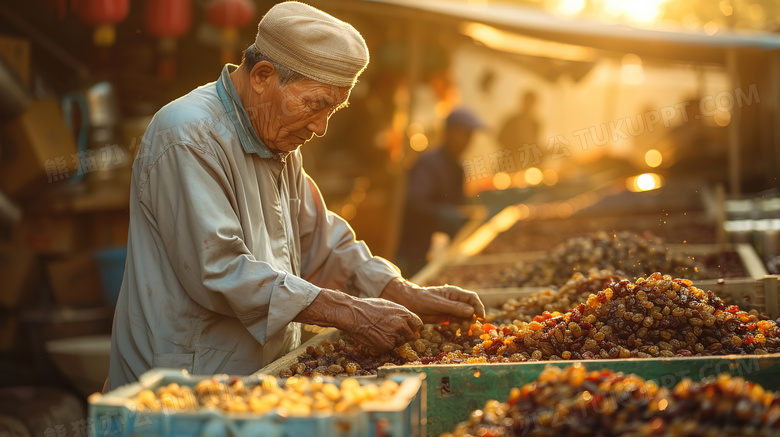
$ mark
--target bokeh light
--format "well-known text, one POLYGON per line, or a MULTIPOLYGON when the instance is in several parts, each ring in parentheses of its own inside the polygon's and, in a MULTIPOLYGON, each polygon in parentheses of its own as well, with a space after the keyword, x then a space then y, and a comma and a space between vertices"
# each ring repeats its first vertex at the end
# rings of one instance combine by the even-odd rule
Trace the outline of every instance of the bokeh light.
POLYGON ((713 119, 715 123, 719 126, 723 127, 728 126, 731 120, 731 116, 730 112, 717 110, 715 113, 713 119))
POLYGON ((639 189, 643 191, 648 191, 656 188, 655 180, 652 175, 648 174, 643 174, 638 176, 636 180, 636 184, 639 189))
POLYGON ((530 185, 536 186, 542 183, 543 179, 543 172, 539 169, 535 167, 531 167, 525 171, 524 176, 525 181, 530 185))
POLYGON ((341 217, 348 221, 354 219, 356 215, 357 211, 356 207, 353 204, 349 203, 344 205, 341 209, 341 217))
POLYGON ((517 208, 518 215, 518 219, 523 220, 524 220, 530 217, 531 213, 530 209, 527 205, 523 204, 518 204, 516 208, 517 208))
POLYGON ((654 21, 660 17, 663 11, 666 0, 605 0, 604 5, 604 9, 607 14, 616 17, 623 17, 636 22, 645 23, 649 23, 654 21))
POLYGON ((722 0, 719 5, 720 6, 720 10, 724 16, 731 16, 733 13, 733 7, 730 2, 729 0, 722 0))
POLYGON ((664 182, 663 178, 659 175, 654 173, 646 173, 626 179, 626 188, 633 192, 639 192, 655 190, 663 186, 664 182))
POLYGON ((366 196, 366 190, 356 189, 350 193, 350 198, 354 203, 358 204, 365 200, 366 196))
POLYGON ((720 27, 717 22, 713 21, 708 21, 703 27, 704 32, 709 35, 714 35, 718 31, 720 27))
POLYGON ((557 10, 563 14, 572 16, 577 14, 581 12, 584 8, 586 3, 585 0, 561 0, 557 6, 557 10))
POLYGON ((500 173, 495 174, 493 178, 493 184, 497 190, 504 190, 509 188, 512 184, 512 178, 508 174, 503 172, 498 172, 500 173))
POLYGON ((429 143, 427 137, 422 133, 414 133, 410 138, 410 147, 417 152, 421 152, 427 149, 429 143))
POLYGON ((649 149, 645 154, 645 161, 648 166, 654 168, 659 166, 663 163, 663 158, 661 152, 656 149, 649 149))

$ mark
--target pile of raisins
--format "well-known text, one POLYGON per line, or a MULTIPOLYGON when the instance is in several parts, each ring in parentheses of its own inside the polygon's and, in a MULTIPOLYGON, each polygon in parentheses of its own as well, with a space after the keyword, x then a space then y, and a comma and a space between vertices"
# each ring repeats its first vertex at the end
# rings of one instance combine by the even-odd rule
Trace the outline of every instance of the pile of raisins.
POLYGON ((618 272, 630 278, 634 278, 660 271, 674 276, 693 280, 707 278, 704 265, 688 256, 669 252, 662 239, 648 234, 641 235, 633 232, 625 231, 614 233, 600 232, 571 238, 557 246, 544 257, 534 262, 523 265, 520 269, 521 273, 514 275, 519 278, 517 286, 538 286, 561 285, 575 272, 586 272, 593 269, 604 269, 618 272))
POLYGON ((559 290, 550 289, 521 298, 511 298, 499 308, 488 308, 485 321, 495 324, 509 324, 517 320, 527 322, 532 321, 534 316, 540 315, 544 312, 565 312, 577 306, 580 302, 584 302, 590 295, 604 289, 611 283, 626 278, 607 270, 596 271, 592 269, 587 276, 577 271, 559 290))
POLYGON ((347 336, 334 343, 327 341, 306 351, 290 369, 284 369, 280 376, 323 374, 328 375, 360 375, 375 374, 377 368, 384 365, 481 363, 534 361, 703 356, 734 354, 759 355, 780 352, 780 329, 775 321, 765 320, 754 310, 746 312, 733 305, 727 305, 719 298, 692 285, 691 281, 657 273, 632 281, 612 277, 607 273, 588 276, 574 276, 565 295, 574 297, 578 291, 602 289, 588 295, 582 303, 567 311, 545 311, 525 322, 517 310, 521 307, 530 312, 536 311, 539 298, 525 306, 508 306, 497 312, 491 312, 492 324, 478 320, 457 322, 446 325, 426 325, 417 339, 380 356, 372 355, 368 349, 347 336))
POLYGON ((472 411, 467 420, 457 425, 453 433, 443 434, 439 437, 566 436, 776 436, 780 431, 780 396, 757 385, 725 374, 695 382, 685 379, 670 390, 636 376, 608 370, 587 372, 583 366, 576 364, 565 369, 547 367, 534 382, 512 389, 506 403, 490 399, 482 409, 472 411))
POLYGON ((381 355, 375 355, 364 345, 359 343, 344 333, 339 340, 334 342, 326 340, 315 346, 309 346, 306 350, 289 369, 280 370, 279 377, 302 376, 309 377, 315 375, 335 376, 339 375, 358 376, 375 375, 378 367, 387 364, 403 364, 404 360, 394 351, 381 355))
POLYGON ((628 278, 634 278, 660 271, 676 277, 695 280, 744 275, 744 270, 730 274, 728 270, 736 264, 714 263, 711 270, 704 262, 683 254, 670 252, 662 239, 649 233, 640 234, 628 231, 612 233, 599 232, 573 237, 556 246, 543 257, 533 262, 518 262, 498 264, 457 266, 446 268, 437 276, 428 281, 429 285, 449 283, 468 288, 478 289, 529 286, 563 286, 575 272, 588 272, 592 270, 609 270, 628 278))
POLYGON ((545 312, 529 323, 517 321, 508 325, 498 325, 473 323, 465 333, 475 344, 470 354, 456 353, 441 357, 437 362, 448 363, 452 357, 469 362, 516 362, 536 360, 600 359, 722 355, 729 354, 764 354, 780 352, 780 331, 775 321, 760 319, 757 311, 745 312, 734 306, 728 306, 711 293, 694 287, 688 279, 676 279, 656 273, 646 278, 640 278, 635 282, 624 280, 613 282, 603 290, 589 296, 584 303, 565 313, 545 312))

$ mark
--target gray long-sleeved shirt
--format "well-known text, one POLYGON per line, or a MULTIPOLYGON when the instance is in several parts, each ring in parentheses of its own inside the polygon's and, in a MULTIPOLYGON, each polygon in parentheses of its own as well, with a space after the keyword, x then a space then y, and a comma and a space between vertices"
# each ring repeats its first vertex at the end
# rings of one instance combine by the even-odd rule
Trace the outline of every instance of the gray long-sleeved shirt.
POLYGON ((400 276, 395 266, 381 258, 373 256, 344 220, 327 210, 316 184, 303 170, 300 151, 278 156, 261 144, 242 145, 237 131, 247 116, 229 78, 227 65, 221 77, 240 119, 228 118, 214 81, 166 105, 155 115, 145 134, 133 166, 127 260, 125 274, 114 317, 108 390, 135 380, 146 370, 156 367, 182 368, 193 374, 250 374, 300 344, 300 326, 291 320, 314 300, 321 288, 338 289, 354 295, 377 297, 391 279, 400 276))

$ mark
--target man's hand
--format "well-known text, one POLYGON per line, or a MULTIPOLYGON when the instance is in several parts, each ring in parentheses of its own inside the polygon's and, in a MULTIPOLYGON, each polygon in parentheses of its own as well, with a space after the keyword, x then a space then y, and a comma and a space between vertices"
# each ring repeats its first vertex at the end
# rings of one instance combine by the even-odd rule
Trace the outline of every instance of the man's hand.
POLYGON ((485 318, 485 311, 484 306, 475 292, 465 290, 455 286, 444 286, 422 287, 400 278, 396 278, 390 281, 383 291, 380 297, 402 305, 416 314, 426 323, 441 323, 447 321, 451 318, 470 319, 474 315, 481 318, 485 318))
POLYGON ((323 289, 310 305, 296 316, 294 321, 328 327, 335 327, 349 333, 357 340, 378 352, 383 352, 414 339, 416 335, 423 327, 423 323, 420 318, 403 306, 383 299, 359 299, 338 291, 323 289))
POLYGON ((402 306, 384 299, 356 299, 356 303, 352 308, 352 315, 351 328, 347 330, 360 342, 379 352, 385 351, 417 338, 416 334, 423 328, 423 322, 419 317, 402 306))

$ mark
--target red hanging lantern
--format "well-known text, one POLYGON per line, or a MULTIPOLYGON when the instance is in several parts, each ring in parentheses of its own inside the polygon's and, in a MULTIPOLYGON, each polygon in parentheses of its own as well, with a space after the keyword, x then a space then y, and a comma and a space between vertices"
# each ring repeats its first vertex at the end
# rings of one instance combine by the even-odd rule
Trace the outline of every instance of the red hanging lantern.
POLYGON ((86 23, 95 27, 93 38, 94 44, 98 46, 110 46, 115 43, 116 37, 114 26, 121 22, 127 17, 129 10, 129 0, 80 0, 74 1, 73 6, 82 20, 86 23))
POLYGON ((186 34, 190 27, 192 18, 192 13, 191 0, 147 0, 146 23, 147 31, 153 36, 160 38, 178 38, 186 34))
POLYGON ((222 62, 227 63, 233 60, 233 50, 238 40, 238 30, 251 22, 254 16, 255 9, 253 4, 248 0, 214 0, 207 6, 207 16, 212 25, 221 29, 222 33, 221 37, 222 43, 222 62))
POLYGON ((146 27, 149 34, 160 39, 159 43, 160 59, 158 63, 158 76, 163 79, 171 79, 175 74, 176 68, 173 55, 176 49, 176 39, 186 34, 190 27, 192 19, 192 11, 191 0, 148 0, 145 17, 146 27))

